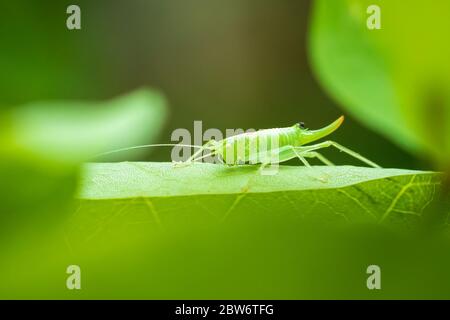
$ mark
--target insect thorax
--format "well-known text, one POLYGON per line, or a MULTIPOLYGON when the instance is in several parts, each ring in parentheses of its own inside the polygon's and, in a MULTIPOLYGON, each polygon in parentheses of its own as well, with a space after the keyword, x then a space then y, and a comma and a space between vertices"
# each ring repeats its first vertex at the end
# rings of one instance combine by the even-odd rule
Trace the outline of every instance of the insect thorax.
POLYGON ((280 128, 266 129, 253 132, 244 133, 227 138, 218 142, 215 148, 215 153, 219 155, 224 162, 228 164, 257 163, 262 163, 261 158, 265 157, 270 153, 276 152, 277 149, 286 146, 298 146, 300 143, 300 136, 301 132, 296 127, 289 127, 287 128, 280 128))

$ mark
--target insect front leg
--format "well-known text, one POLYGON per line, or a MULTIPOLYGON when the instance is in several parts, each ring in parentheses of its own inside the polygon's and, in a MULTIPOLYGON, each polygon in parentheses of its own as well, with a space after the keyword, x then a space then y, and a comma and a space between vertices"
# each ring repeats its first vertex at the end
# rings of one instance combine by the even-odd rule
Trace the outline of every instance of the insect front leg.
POLYGON ((211 140, 206 143, 190 157, 186 160, 182 162, 176 162, 175 165, 176 167, 184 166, 188 165, 195 161, 200 160, 206 156, 199 156, 206 150, 211 150, 211 147, 216 144, 216 141, 215 140, 211 140))

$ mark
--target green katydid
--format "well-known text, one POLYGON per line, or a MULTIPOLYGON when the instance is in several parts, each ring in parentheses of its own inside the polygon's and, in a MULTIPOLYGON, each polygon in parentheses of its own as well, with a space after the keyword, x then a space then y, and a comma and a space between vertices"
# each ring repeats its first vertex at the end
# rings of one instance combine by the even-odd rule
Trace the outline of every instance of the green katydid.
POLYGON ((316 158, 326 165, 332 165, 334 164, 317 151, 318 150, 329 147, 334 147, 363 162, 372 167, 379 167, 377 164, 355 152, 333 141, 327 141, 315 144, 308 144, 322 138, 330 134, 340 127, 344 119, 342 116, 326 127, 316 130, 310 130, 305 128, 303 123, 297 123, 291 127, 279 128, 265 129, 254 132, 248 132, 232 136, 219 141, 211 140, 202 146, 197 146, 182 144, 158 144, 138 146, 116 150, 101 154, 103 155, 126 150, 156 146, 167 146, 194 147, 198 149, 191 157, 181 164, 188 164, 198 161, 210 156, 217 156, 224 163, 228 165, 251 164, 261 164, 263 167, 269 164, 279 163, 287 161, 294 158, 298 158, 305 166, 310 167, 310 165, 306 158, 316 158), (209 151, 208 154, 203 155, 203 151, 209 151))

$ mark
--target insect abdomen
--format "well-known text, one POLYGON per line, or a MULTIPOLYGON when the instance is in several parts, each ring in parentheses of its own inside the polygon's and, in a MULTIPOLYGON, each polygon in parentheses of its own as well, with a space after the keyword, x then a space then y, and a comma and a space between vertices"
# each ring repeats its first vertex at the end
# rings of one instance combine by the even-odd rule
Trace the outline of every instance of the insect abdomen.
POLYGON ((297 137, 297 133, 291 127, 287 128, 278 128, 261 130, 256 132, 245 133, 230 137, 222 140, 217 148, 216 152, 222 159, 225 163, 230 165, 246 163, 250 162, 255 163, 260 163, 263 161, 254 155, 256 154, 261 155, 287 145, 296 145, 297 137))

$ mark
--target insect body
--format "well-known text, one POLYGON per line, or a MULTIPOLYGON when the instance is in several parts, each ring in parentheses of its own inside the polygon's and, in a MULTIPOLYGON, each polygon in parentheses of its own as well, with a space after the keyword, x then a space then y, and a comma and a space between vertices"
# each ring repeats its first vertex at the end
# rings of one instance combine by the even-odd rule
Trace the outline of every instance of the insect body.
POLYGON ((322 138, 332 133, 342 124, 344 117, 342 116, 326 127, 316 130, 310 130, 305 128, 303 123, 298 123, 290 127, 282 128, 265 129, 254 132, 239 134, 219 141, 211 140, 202 146, 196 146, 180 144, 167 144, 145 145, 120 149, 101 154, 102 155, 133 149, 156 146, 166 146, 195 147, 199 149, 188 159, 180 164, 189 164, 207 157, 216 156, 223 162, 228 165, 253 164, 261 164, 263 167, 269 164, 279 163, 287 161, 294 158, 298 158, 304 165, 309 167, 310 165, 306 159, 309 158, 316 158, 328 166, 334 164, 317 151, 324 148, 333 147, 373 167, 379 167, 378 165, 357 153, 333 141, 329 141, 313 144, 308 144, 322 138), (204 155, 204 151, 209 151, 209 153, 204 155))
POLYGON ((219 141, 211 140, 204 145, 187 160, 182 163, 188 163, 200 160, 208 156, 217 156, 225 163, 229 165, 236 165, 248 163, 265 165, 284 162, 297 157, 305 166, 310 166, 306 158, 316 158, 327 165, 333 165, 330 161, 320 154, 317 150, 332 146, 360 160, 373 167, 379 167, 378 165, 355 152, 333 141, 327 141, 320 143, 309 145, 305 145, 320 139, 334 132, 342 123, 345 117, 341 117, 328 126, 318 130, 309 130, 305 128, 301 122, 290 127, 282 128, 265 129, 254 132, 240 134, 219 141), (209 150, 211 154, 201 155, 205 150, 209 150))

